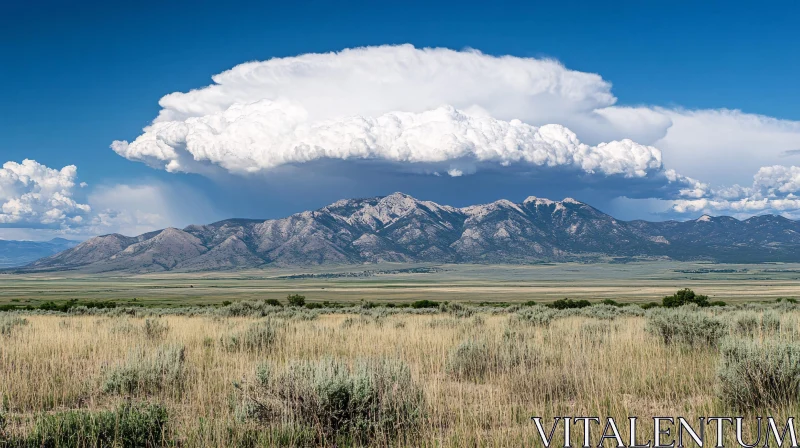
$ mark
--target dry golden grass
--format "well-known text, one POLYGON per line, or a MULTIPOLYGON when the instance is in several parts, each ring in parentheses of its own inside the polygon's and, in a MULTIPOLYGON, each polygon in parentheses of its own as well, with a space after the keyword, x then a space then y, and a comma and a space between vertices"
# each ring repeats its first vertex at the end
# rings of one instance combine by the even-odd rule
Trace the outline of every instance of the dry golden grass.
MULTIPOLYGON (((127 317, 25 315, 29 325, 17 326, 10 335, 0 337, 0 396, 7 411, 9 433, 25 434, 37 413, 71 409, 111 409, 128 397, 103 392, 103 384, 109 372, 139 350, 154 354, 161 346, 184 345, 186 374, 179 391, 172 387, 133 398, 164 404, 170 412, 170 439, 180 441, 183 446, 240 446, 247 430, 263 431, 264 425, 238 417, 236 410, 248 385, 253 383, 257 365, 267 361, 279 366, 295 360, 315 360, 330 357, 350 361, 367 357, 387 357, 405 361, 423 389, 426 403, 420 431, 404 443, 411 446, 534 446, 538 438, 530 416, 614 416, 623 430, 630 415, 642 418, 642 431, 650 431, 647 420, 654 416, 687 416, 737 415, 714 398, 719 354, 714 348, 665 345, 645 330, 645 317, 622 317, 609 321, 577 316, 555 319, 548 328, 512 324, 507 313, 484 313, 460 319, 446 314, 421 315, 405 314, 363 319, 341 314, 324 314, 313 320, 278 319, 279 340, 265 351, 230 351, 219 342, 222 338, 243 331, 258 319, 172 316, 158 318, 170 328, 163 337, 148 338, 143 332, 144 319, 127 317), (535 366, 515 365, 491 371, 478 382, 456 379, 447 372, 448 355, 463 341, 474 337, 497 342, 509 337, 528 343, 537 353, 535 366)), ((785 415, 793 409, 774 409, 757 415, 785 415)), ((582 440, 577 427, 574 440, 582 440)), ((797 321, 793 313, 783 318, 797 321)))

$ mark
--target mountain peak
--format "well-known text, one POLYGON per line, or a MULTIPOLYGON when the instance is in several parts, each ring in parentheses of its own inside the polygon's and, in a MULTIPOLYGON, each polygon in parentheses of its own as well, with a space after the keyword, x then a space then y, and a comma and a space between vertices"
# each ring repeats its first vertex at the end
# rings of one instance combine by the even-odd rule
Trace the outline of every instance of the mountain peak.
POLYGON ((556 204, 556 202, 549 199, 536 197, 537 196, 528 196, 523 202, 524 205, 530 204, 548 206, 556 204))
POLYGON ((409 195, 401 192, 395 192, 388 195, 382 197, 382 199, 398 200, 402 200, 409 199, 416 201, 416 199, 409 195))

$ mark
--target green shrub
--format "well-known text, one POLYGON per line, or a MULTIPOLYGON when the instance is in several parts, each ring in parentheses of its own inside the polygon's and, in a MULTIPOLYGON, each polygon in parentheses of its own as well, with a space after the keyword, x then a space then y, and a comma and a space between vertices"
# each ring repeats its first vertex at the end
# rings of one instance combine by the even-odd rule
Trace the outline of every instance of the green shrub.
POLYGON ((659 303, 655 302, 647 302, 649 303, 640 304, 639 306, 644 310, 652 309, 653 308, 657 308, 661 306, 659 303))
POLYGON ((231 335, 225 336, 221 339, 221 344, 223 348, 229 351, 261 351, 272 347, 278 339, 278 331, 275 324, 270 320, 264 320, 264 321, 253 323, 245 331, 231 335))
POLYGON ((163 321, 157 320, 146 319, 144 326, 144 333, 147 338, 152 340, 156 340, 164 338, 169 331, 169 325, 163 321))
POLYGON ((164 391, 169 391, 177 394, 181 393, 185 384, 186 375, 185 360, 185 348, 181 346, 165 346, 158 349, 153 355, 142 349, 131 354, 124 365, 120 365, 108 372, 103 387, 104 393, 117 394, 129 394, 133 395, 154 394, 164 391))
POLYGON ((693 304, 703 307, 709 306, 708 296, 696 294, 690 288, 686 288, 677 291, 676 293, 671 296, 667 296, 663 298, 662 303, 663 307, 679 307, 684 305, 693 304))
POLYGON ((16 327, 27 325, 29 323, 26 319, 16 316, 0 316, 0 336, 10 336, 16 327))
POLYGON ((727 323, 717 318, 709 316, 693 307, 682 307, 675 309, 654 309, 647 313, 647 330, 657 336, 666 344, 679 343, 694 346, 705 346, 716 347, 720 341, 728 332, 727 323))
POLYGON ((297 294, 287 295, 287 301, 289 305, 289 306, 296 307, 303 307, 305 304, 305 296, 297 294))
POLYGON ((410 307, 417 309, 428 308, 438 308, 441 304, 438 302, 425 299, 426 300, 421 300, 413 302, 410 307))
POLYGON ((352 367, 341 361, 328 359, 319 361, 295 362, 286 367, 284 371, 276 375, 264 364, 257 372, 258 383, 254 392, 255 396, 248 402, 248 414, 263 421, 275 421, 275 415, 292 425, 313 428, 320 438, 317 444, 334 445, 350 445, 373 444, 389 446, 399 436, 407 436, 419 426, 424 410, 424 396, 421 387, 412 379, 410 370, 405 363, 394 359, 358 360, 352 367))
POLYGON ((38 309, 45 311, 53 311, 67 313, 78 307, 86 309, 108 309, 115 308, 117 304, 112 301, 87 301, 81 302, 76 299, 72 299, 68 301, 56 303, 57 302, 50 301, 40 304, 38 309))
POLYGON ((588 300, 580 300, 574 301, 568 298, 557 300, 548 306, 552 308, 560 310, 565 309, 582 308, 587 307, 592 305, 588 300))
POLYGON ((167 442, 166 433, 169 412, 163 406, 151 404, 147 405, 124 404, 114 410, 93 412, 71 410, 38 416, 30 433, 24 438, 10 441, 9 446, 34 447, 69 447, 86 446, 109 447, 161 447, 167 442))
POLYGON ((505 338, 500 342, 490 342, 485 339, 468 339, 453 349, 449 354, 446 366, 447 373, 455 378, 472 381, 482 381, 492 374, 506 373, 516 366, 523 365, 530 367, 534 365, 538 358, 537 354, 532 347, 522 341, 505 338))
POLYGON ((732 339, 725 340, 721 347, 720 367, 718 371, 719 384, 718 393, 722 400, 739 409, 750 409, 765 406, 796 405, 800 396, 800 343, 768 339, 761 341, 749 339, 732 339))
POLYGON ((283 306, 279 300, 275 299, 268 299, 264 302, 268 305, 272 306, 281 307, 283 306))

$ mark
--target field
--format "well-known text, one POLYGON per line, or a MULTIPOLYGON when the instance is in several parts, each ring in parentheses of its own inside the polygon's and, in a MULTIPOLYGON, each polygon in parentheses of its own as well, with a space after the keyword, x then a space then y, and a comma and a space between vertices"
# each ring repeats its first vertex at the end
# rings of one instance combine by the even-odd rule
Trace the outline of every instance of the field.
MULTIPOLYGON (((370 277, 274 278, 298 273, 266 272, 220 275, 144 276, 129 278, 3 278, 2 303, 34 303, 63 299, 136 301, 152 307, 74 310, 69 313, 30 311, 0 313, 0 446, 325 446, 542 446, 531 416, 543 416, 548 432, 554 416, 614 416, 628 442, 628 416, 640 417, 640 443, 652 438, 652 416, 686 417, 692 423, 702 416, 746 416, 745 438, 755 440, 755 416, 772 416, 784 422, 800 408, 800 308, 791 301, 773 298, 799 296, 792 266, 651 265, 496 267, 468 267, 424 273, 395 272, 370 277), (685 285, 729 304, 723 307, 652 308, 604 305, 558 310, 538 305, 478 304, 482 302, 547 303, 563 296, 649 303, 685 285), (314 309, 285 306, 288 293, 304 293, 310 300, 353 303, 345 307, 314 309), (424 299, 452 302, 431 308, 378 307, 381 302, 395 304, 424 299), (280 298, 283 307, 264 304, 268 298, 280 298)), ((572 433, 573 447, 581 444, 583 431, 577 423, 572 433)), ((708 445, 715 442, 713 425, 707 428, 708 445)), ((603 428, 594 427, 594 447, 603 428)), ((729 430, 725 442, 735 443, 729 430)))
POLYGON ((657 300, 679 288, 690 287, 717 300, 735 302, 800 296, 800 264, 723 265, 701 263, 649 262, 622 264, 561 264, 524 266, 482 265, 409 265, 395 264, 298 269, 279 269, 188 274, 174 273, 131 276, 64 274, 12 275, 0 273, 0 305, 15 303, 35 305, 47 301, 70 300, 113 300, 158 306, 215 305, 225 301, 281 299, 292 293, 304 294, 312 303, 323 301, 357 303, 363 300, 376 303, 405 302, 432 298, 473 303, 502 302, 550 301, 566 297, 588 299, 611 299, 642 303, 657 300))

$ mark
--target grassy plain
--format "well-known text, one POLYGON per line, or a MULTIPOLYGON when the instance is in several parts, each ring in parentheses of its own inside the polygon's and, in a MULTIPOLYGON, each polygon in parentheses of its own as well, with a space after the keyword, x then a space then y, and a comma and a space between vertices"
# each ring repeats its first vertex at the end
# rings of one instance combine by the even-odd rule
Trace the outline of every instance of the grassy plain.
MULTIPOLYGON (((170 416, 157 445, 196 447, 211 446, 454 446, 540 446, 530 416, 612 416, 625 425, 628 415, 641 417, 641 435, 652 434, 652 416, 682 416, 689 418, 718 415, 772 416, 784 418, 798 411, 797 396, 789 404, 738 410, 720 398, 720 353, 716 344, 666 344, 662 338, 646 330, 647 318, 643 314, 569 313, 542 325, 507 310, 467 312, 462 309, 425 314, 391 313, 374 309, 358 314, 320 314, 311 319, 302 312, 277 314, 270 318, 173 315, 147 319, 127 316, 32 315, 0 339, 0 393, 5 411, 5 435, 11 440, 39 431, 53 443, 41 446, 80 446, 64 436, 81 430, 61 423, 46 430, 37 429, 45 417, 76 410, 91 412, 114 409, 125 403, 158 403, 170 416), (331 359, 351 366, 364 359, 386 359, 408 368, 413 389, 398 381, 400 400, 420 391, 422 400, 412 401, 414 425, 397 435, 385 428, 357 442, 325 434, 311 417, 304 426, 280 413, 260 418, 248 411, 248 404, 274 401, 281 410, 292 404, 286 395, 258 395, 259 365, 274 375, 300 363, 325 363, 331 359), (258 343, 232 346, 228 342, 263 324, 275 331, 258 343), (179 346, 181 357, 155 361, 179 346)), ((327 370, 322 374, 302 376, 304 381, 316 381, 310 390, 336 398, 343 378, 327 370)), ((784 312, 773 336, 785 341, 796 341, 800 312, 784 312)), ((732 311, 724 313, 732 323, 743 312, 760 318, 760 312, 732 311)), ((758 328, 748 338, 758 341, 765 336, 758 328)), ((579 428, 573 433, 573 441, 583 440, 579 428)), ((310 392, 293 400, 313 400, 310 392)), ((25 446, 39 446, 35 439, 25 446)), ((536 313, 550 313, 538 307, 536 313)))
MULTIPOLYGON (((0 313, 0 446, 65 446, 391 446, 541 446, 530 416, 612 416, 625 427, 628 416, 639 416, 642 434, 652 433, 652 417, 734 415, 787 417, 800 411, 800 351, 800 309, 791 301, 775 302, 774 298, 800 298, 800 265, 724 265, 654 262, 605 265, 468 266, 414 266, 394 265, 195 274, 154 274, 128 277, 51 274, 0 277, 0 304, 30 305, 67 299, 117 301, 118 309, 79 310, 75 313, 39 312, 0 313), (481 302, 546 303, 565 297, 642 303, 655 301, 686 286, 729 305, 681 312, 602 305, 559 311, 539 306, 478 307, 481 302), (320 310, 265 307, 263 300, 304 293, 309 302, 346 302, 354 307, 320 310), (425 310, 356 306, 362 301, 380 304, 423 300, 451 301, 451 305, 425 310), (743 365, 726 366, 725 357, 736 360, 744 354, 753 358, 743 365), (126 406, 158 406, 157 410, 131 414, 126 406), (169 308, 205 304, 218 306, 170 312, 169 308), (119 306, 133 301, 150 307, 127 310, 119 306), (751 401, 772 393, 772 402, 751 401), (341 407, 342 396, 358 404, 341 407), (319 420, 336 414, 336 424, 319 420), (769 364, 785 358, 790 364, 769 364), (386 272, 366 276, 365 270, 386 272)), ((582 441, 582 430, 575 428, 572 441, 582 441)), ((752 425, 744 433, 753 437, 752 425)))
POLYGON ((272 269, 207 273, 170 273, 129 276, 62 273, 28 275, 0 274, 0 305, 14 303, 35 305, 42 302, 74 299, 132 301, 150 305, 177 306, 220 303, 224 301, 282 299, 292 293, 304 294, 310 302, 332 301, 357 303, 362 300, 379 303, 402 302, 429 299, 470 302, 525 302, 531 300, 546 302, 567 297, 585 299, 611 299, 634 302, 655 301, 679 288, 690 287, 717 300, 734 303, 744 301, 800 296, 800 264, 721 265, 705 263, 640 262, 623 264, 563 264, 518 266, 514 265, 413 265, 391 264, 313 268, 272 269), (402 272, 419 267, 434 268, 435 272, 425 273, 402 272), (395 271, 364 276, 365 271, 395 271))

